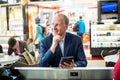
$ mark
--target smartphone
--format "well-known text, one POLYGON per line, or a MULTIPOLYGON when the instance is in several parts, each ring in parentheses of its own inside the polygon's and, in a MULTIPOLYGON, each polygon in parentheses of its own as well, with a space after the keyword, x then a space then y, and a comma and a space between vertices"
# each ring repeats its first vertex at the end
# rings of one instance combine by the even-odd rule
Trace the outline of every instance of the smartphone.
POLYGON ((69 64, 73 61, 71 60, 75 58, 73 56, 69 56, 67 57, 61 57, 60 64, 63 64, 65 62, 69 64))

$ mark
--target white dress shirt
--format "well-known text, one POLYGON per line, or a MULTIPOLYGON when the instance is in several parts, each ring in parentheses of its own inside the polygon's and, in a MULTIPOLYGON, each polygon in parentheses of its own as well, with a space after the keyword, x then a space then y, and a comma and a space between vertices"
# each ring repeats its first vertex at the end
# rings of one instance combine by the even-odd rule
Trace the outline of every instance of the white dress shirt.
POLYGON ((64 48, 65 36, 59 43, 61 49, 62 55, 63 57, 64 55, 64 48))

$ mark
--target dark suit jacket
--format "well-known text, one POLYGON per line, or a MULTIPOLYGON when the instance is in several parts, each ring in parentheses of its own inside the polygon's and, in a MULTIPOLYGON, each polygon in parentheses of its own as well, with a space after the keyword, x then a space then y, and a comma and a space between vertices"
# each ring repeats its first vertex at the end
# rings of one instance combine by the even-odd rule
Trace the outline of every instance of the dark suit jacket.
MULTIPOLYGON (((78 66, 76 67, 83 67, 87 66, 87 62, 86 57, 84 53, 84 51, 82 43, 81 38, 75 35, 70 33, 66 33, 64 45, 64 56, 74 56, 74 60, 76 65, 78 66)), ((55 54, 53 54, 50 50, 51 44, 52 46, 52 40, 53 36, 51 33, 50 35, 43 39, 40 44, 40 66, 43 67, 50 67, 48 66, 55 67, 59 67, 59 63, 62 56, 61 50, 59 44, 58 45, 56 48, 55 54)))
MULTIPOLYGON (((22 53, 26 51, 24 50, 26 47, 27 51, 28 49, 26 42, 22 41, 19 41, 20 51, 20 53, 22 53)), ((8 55, 10 55, 14 52, 17 56, 18 55, 15 49, 13 49, 9 47, 8 50, 8 55)))

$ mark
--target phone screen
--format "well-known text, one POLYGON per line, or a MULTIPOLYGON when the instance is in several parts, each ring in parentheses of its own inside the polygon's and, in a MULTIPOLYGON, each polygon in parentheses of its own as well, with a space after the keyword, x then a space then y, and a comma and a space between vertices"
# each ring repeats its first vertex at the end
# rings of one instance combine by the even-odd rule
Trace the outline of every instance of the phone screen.
POLYGON ((60 61, 60 64, 63 64, 65 62, 69 64, 73 61, 71 60, 75 58, 73 56, 69 56, 67 57, 62 57, 60 61))

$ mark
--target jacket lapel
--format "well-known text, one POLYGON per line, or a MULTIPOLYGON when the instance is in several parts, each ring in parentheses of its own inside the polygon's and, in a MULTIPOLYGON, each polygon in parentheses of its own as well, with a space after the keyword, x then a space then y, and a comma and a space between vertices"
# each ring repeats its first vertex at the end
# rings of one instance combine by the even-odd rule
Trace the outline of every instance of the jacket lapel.
POLYGON ((56 48, 56 54, 58 55, 63 56, 59 43, 56 48))

